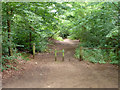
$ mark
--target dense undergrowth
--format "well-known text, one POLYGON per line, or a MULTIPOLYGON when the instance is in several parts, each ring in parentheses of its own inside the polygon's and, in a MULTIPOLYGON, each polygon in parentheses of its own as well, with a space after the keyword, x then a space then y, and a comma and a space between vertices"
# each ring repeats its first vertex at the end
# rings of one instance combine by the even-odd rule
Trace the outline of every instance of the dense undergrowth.
MULTIPOLYGON (((119 59, 118 57, 120 56, 117 56, 117 51, 115 54, 114 49, 109 49, 111 50, 107 51, 104 49, 97 49, 91 48, 93 49, 85 48, 83 47, 81 51, 82 52, 81 56, 82 54, 82 59, 85 60, 89 61, 93 63, 98 63, 103 64, 108 63, 113 64, 117 64, 118 66, 119 62, 118 63, 119 59)), ((80 57, 80 48, 79 46, 76 50, 76 52, 75 57, 79 59, 80 57)))

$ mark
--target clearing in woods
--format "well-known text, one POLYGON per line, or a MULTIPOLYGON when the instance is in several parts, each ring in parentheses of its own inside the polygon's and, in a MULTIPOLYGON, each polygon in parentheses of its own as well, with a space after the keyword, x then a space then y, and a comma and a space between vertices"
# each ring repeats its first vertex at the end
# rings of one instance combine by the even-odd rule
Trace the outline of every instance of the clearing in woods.
MULTIPOLYGON (((64 41, 55 41, 54 39, 54 45, 50 45, 51 51, 50 53, 38 53, 33 60, 27 62, 23 68, 24 70, 20 72, 22 73, 12 75, 11 77, 4 79, 3 80, 3 87, 6 88, 117 88, 118 86, 118 69, 114 65, 106 64, 93 64, 86 61, 78 61, 78 60, 74 58, 75 49, 77 46, 79 42, 78 40, 74 40, 64 39, 64 41), (58 56, 56 63, 54 60, 54 49, 60 50, 64 49, 65 51, 65 60, 66 61, 62 62, 62 53, 59 53, 58 56)), ((4 77, 7 74, 3 74, 4 77)))

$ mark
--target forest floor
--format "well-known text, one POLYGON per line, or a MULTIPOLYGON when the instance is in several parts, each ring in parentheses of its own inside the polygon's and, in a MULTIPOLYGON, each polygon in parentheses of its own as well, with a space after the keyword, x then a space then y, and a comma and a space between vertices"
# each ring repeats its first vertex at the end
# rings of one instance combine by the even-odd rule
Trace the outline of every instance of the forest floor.
POLYGON ((47 53, 37 53, 35 57, 35 59, 33 59, 24 64, 21 69, 17 71, 10 76, 6 73, 4 71, 3 76, 3 88, 118 88, 118 69, 116 66, 109 64, 94 64, 87 61, 79 61, 78 59, 74 58, 75 49, 77 46, 79 42, 78 40, 72 40, 66 39, 63 41, 58 41, 54 40, 54 45, 49 45, 50 49, 51 47, 51 52, 47 53), (60 50, 64 49, 65 51, 65 60, 66 61, 62 62, 62 53, 59 53, 58 56, 56 63, 54 60, 54 49, 60 50))

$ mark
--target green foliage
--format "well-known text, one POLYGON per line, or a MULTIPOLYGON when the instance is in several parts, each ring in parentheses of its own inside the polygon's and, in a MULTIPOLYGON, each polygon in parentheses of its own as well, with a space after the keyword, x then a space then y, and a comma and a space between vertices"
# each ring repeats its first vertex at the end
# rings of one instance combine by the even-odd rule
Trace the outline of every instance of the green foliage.
POLYGON ((48 49, 47 44, 48 46, 48 41, 44 40, 43 40, 38 43, 36 43, 36 51, 39 52, 43 52, 47 50, 48 49))
MULTIPOLYGON (((116 9, 115 9, 113 4, 109 3, 105 3, 101 2, 99 3, 86 3, 86 6, 85 4, 85 3, 79 5, 77 5, 82 7, 80 8, 76 8, 75 12, 74 13, 75 18, 73 20, 72 18, 74 24, 72 29, 73 31, 71 35, 75 34, 75 38, 80 39, 80 41, 86 43, 83 45, 91 47, 96 47, 100 45, 105 45, 106 39, 107 39, 106 36, 110 33, 115 32, 114 34, 118 35, 118 30, 116 25, 117 21, 117 13, 118 13, 116 9), (85 8, 81 6, 85 6, 87 7, 85 8), (92 5, 94 4, 94 6, 92 5)), ((118 38, 118 36, 115 37, 118 38)))
POLYGON ((75 36, 77 35, 72 34, 74 35, 67 36, 68 39, 75 40, 76 39, 75 36))
MULTIPOLYGON (((3 70, 9 68, 15 68, 11 66, 10 67, 10 63, 15 62, 17 58, 16 51, 26 51, 32 53, 32 47, 34 42, 36 46, 36 52, 42 52, 47 51, 49 42, 48 43, 49 38, 53 38, 57 40, 63 41, 64 38, 68 38, 73 40, 76 39, 80 40, 80 44, 78 48, 77 47, 75 56, 79 59, 79 52, 80 54, 79 47, 81 46, 87 48, 103 48, 101 47, 108 48, 114 48, 112 49, 104 49, 106 50, 94 49, 90 50, 88 49, 82 50, 83 54, 83 58, 84 60, 88 60, 95 63, 104 63, 109 62, 113 64, 117 64, 120 57, 119 49, 120 47, 120 32, 119 27, 120 29, 119 22, 119 12, 118 8, 115 7, 113 3, 109 2, 61 2, 63 3, 52 2, 46 3, 48 2, 30 2, 24 3, 20 2, 16 3, 12 2, 2 2, 2 34, 2 47, 3 62, 1 61, 3 65, 3 70), (9 56, 10 51, 10 47, 11 48, 13 52, 13 56, 9 56)), ((26 56, 22 56, 22 59, 30 60, 26 56)), ((115 2, 116 6, 120 7, 119 6, 120 2, 115 2)))
MULTIPOLYGON (((71 35, 73 39, 73 37, 80 40, 82 44, 81 45, 86 48, 107 48, 104 50, 83 50, 83 58, 92 62, 99 63, 104 63, 110 60, 110 62, 114 64, 118 64, 119 57, 119 54, 116 54, 117 51, 120 47, 120 39, 119 34, 120 36, 119 28, 120 28, 117 23, 118 23, 118 9, 114 7, 114 4, 109 2, 101 2, 99 3, 84 3, 78 4, 75 11, 74 10, 74 15, 76 17, 72 19, 74 24, 72 29, 73 31, 71 35), (81 6, 81 8, 77 8, 79 6, 81 6), (93 56, 91 56, 89 55, 93 54, 93 56), (88 58, 86 57, 89 56, 89 57, 88 58), (111 48, 113 49, 108 49, 111 48), (84 55, 88 55, 86 56, 84 55)), ((76 51, 76 57, 79 57, 79 48, 77 48, 76 51)), ((118 3, 114 3, 117 5, 118 5, 118 3)))
POLYGON ((2 56, 2 60, 1 58, 0 62, 2 66, 1 67, 1 71, 6 70, 10 68, 12 69, 16 69, 14 65, 15 64, 17 64, 18 63, 16 59, 17 59, 17 56, 9 56, 5 55, 7 56, 2 56))
POLYGON ((15 53, 17 52, 16 48, 14 51, 14 55, 12 56, 7 56, 9 55, 2 56, 2 60, 1 58, 0 62, 2 66, 1 67, 1 71, 10 69, 14 69, 17 70, 16 65, 17 64, 19 63, 18 60, 23 60, 27 61, 31 60, 28 58, 30 54, 24 52, 20 53, 15 53), (20 59, 20 57, 21 57, 21 58, 20 59))
MULTIPOLYGON (((83 60, 87 60, 93 63, 97 63, 104 64, 108 62, 112 64, 118 64, 118 60, 119 61, 117 57, 116 53, 114 53, 113 49, 108 52, 107 53, 105 49, 96 49, 92 48, 94 49, 84 48, 83 46, 82 52, 82 56, 83 60)), ((79 46, 76 50, 75 57, 78 58, 80 57, 80 47, 82 45, 79 45, 79 46)))
POLYGON ((31 59, 27 58, 31 55, 29 53, 23 52, 19 54, 22 54, 20 55, 22 60, 29 61, 31 59))
POLYGON ((63 41, 63 38, 57 35, 55 35, 52 37, 56 40, 63 41))

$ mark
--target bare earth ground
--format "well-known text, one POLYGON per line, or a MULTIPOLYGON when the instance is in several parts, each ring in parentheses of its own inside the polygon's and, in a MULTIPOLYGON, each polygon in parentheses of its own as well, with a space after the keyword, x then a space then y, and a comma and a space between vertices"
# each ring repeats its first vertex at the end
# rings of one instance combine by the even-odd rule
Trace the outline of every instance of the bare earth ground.
POLYGON ((36 57, 30 61, 26 63, 22 69, 18 71, 15 71, 18 73, 13 74, 13 75, 6 78, 4 78, 8 74, 3 73, 3 88, 118 88, 118 69, 116 66, 108 64, 101 64, 103 65, 97 64, 93 64, 86 61, 78 61, 78 60, 74 58, 75 49, 77 46, 79 42, 76 40, 72 40, 66 39, 63 41, 54 41, 54 45, 50 45, 51 51, 50 53, 40 53, 36 54, 36 57), (54 59, 54 52, 53 54, 54 49, 60 50, 64 49, 65 51, 65 60, 66 61, 62 62, 62 55, 60 52, 58 55, 58 61, 55 62, 54 59))

